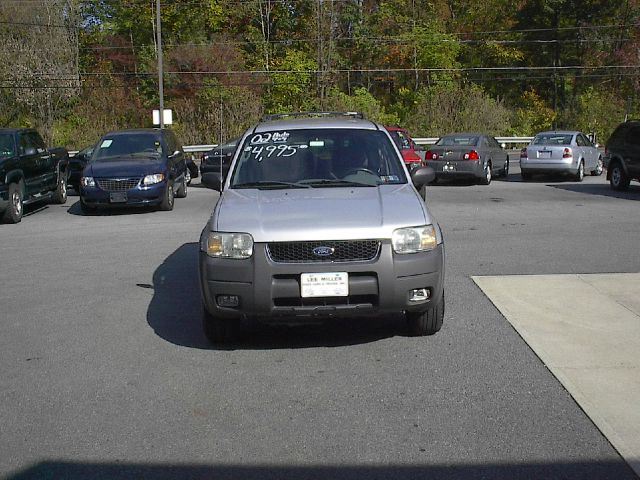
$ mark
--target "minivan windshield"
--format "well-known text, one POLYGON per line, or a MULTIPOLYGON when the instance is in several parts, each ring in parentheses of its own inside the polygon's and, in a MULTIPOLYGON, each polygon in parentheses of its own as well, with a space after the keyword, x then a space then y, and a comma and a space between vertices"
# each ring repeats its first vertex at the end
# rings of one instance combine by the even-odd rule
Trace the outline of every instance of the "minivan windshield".
POLYGON ((230 183, 230 188, 252 188, 265 189, 288 188, 327 188, 343 186, 368 187, 384 184, 399 184, 407 182, 402 163, 387 135, 381 131, 357 129, 284 129, 275 131, 257 133, 249 135, 242 146, 230 183))
POLYGON ((0 158, 6 157, 10 157, 15 156, 15 149, 14 144, 13 135, 9 134, 0 134, 0 158))
POLYGON ((150 133, 133 133, 131 134, 122 134, 106 136, 98 143, 92 157, 92 161, 100 162, 117 160, 123 157, 133 157, 141 159, 157 159, 162 155, 163 149, 161 142, 157 135, 150 133))

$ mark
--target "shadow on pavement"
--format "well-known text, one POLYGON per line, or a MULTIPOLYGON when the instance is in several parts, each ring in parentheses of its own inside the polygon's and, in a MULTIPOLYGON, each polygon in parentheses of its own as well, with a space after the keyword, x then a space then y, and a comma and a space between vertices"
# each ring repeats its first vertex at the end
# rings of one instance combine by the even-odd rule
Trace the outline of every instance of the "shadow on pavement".
POLYGON ((322 346, 342 346, 373 342, 382 339, 404 334, 405 323, 402 315, 371 318, 338 319, 321 324, 314 324, 292 327, 276 327, 260 325, 246 325, 245 332, 238 343, 227 346, 212 346, 203 335, 201 324, 201 302, 198 272, 198 261, 199 247, 198 243, 186 243, 176 250, 155 270, 153 277, 153 285, 138 284, 139 288, 153 289, 153 296, 147 311, 147 321, 158 336, 173 344, 194 348, 226 350, 238 349, 255 350, 287 348, 306 348, 322 346))
POLYGON ((624 191, 618 191, 612 190, 608 184, 598 184, 576 183, 577 184, 565 185, 549 184, 546 186, 573 192, 610 197, 614 198, 640 201, 640 187, 634 185, 630 185, 628 190, 624 191))
POLYGON ((225 465, 184 464, 106 463, 85 463, 65 461, 43 461, 6 478, 10 480, 45 480, 54 479, 77 480, 130 480, 134 479, 155 480, 267 480, 311 480, 332 480, 336 479, 355 480, 481 480, 529 480, 534 479, 557 480, 591 479, 632 480, 637 478, 621 458, 619 461, 601 461, 506 464, 462 464, 444 465, 432 464, 409 466, 396 465, 374 466, 357 465, 337 466, 323 466, 225 465))

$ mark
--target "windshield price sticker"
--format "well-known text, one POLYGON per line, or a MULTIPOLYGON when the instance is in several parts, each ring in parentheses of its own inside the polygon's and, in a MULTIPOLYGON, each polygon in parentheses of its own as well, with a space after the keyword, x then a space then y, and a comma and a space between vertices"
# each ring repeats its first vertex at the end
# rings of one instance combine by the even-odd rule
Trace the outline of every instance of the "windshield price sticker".
POLYGON ((264 158, 279 157, 291 157, 297 153, 297 146, 281 145, 268 145, 266 146, 261 146, 247 147, 246 151, 250 151, 250 155, 254 157, 260 161, 264 158))
POLYGON ((289 132, 283 131, 285 132, 278 132, 257 134, 252 137, 250 141, 250 145, 262 145, 267 144, 271 142, 278 143, 286 142, 290 136, 289 132))
POLYGON ((318 297, 344 297, 348 296, 348 272, 328 272, 326 273, 305 273, 301 274, 301 295, 303 298, 318 297))

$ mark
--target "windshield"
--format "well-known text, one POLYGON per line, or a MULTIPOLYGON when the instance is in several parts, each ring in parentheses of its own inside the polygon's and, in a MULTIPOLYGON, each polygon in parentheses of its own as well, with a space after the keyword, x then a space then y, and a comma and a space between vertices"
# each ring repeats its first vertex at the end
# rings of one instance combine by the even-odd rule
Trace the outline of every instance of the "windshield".
POLYGON ((478 141, 478 136, 462 135, 458 135, 454 136, 446 136, 439 139, 436 143, 436 145, 441 146, 476 146, 478 141))
POLYGON ((532 143, 535 145, 570 145, 572 140, 573 136, 572 134, 540 134, 535 137, 532 143))
POLYGON ((15 150, 13 138, 13 134, 0 134, 0 157, 4 158, 5 157, 10 157, 15 156, 15 150))
POLYGON ((334 186, 374 186, 382 184, 394 184, 407 183, 401 161, 385 133, 380 131, 349 129, 303 129, 264 132, 248 136, 243 145, 230 184, 231 188, 310 188, 328 188, 334 186))
POLYGON ((135 133, 130 134, 122 134, 106 136, 97 145, 91 160, 96 162, 117 160, 121 157, 134 157, 144 159, 156 159, 160 157, 163 152, 163 148, 158 136, 152 133, 135 133))

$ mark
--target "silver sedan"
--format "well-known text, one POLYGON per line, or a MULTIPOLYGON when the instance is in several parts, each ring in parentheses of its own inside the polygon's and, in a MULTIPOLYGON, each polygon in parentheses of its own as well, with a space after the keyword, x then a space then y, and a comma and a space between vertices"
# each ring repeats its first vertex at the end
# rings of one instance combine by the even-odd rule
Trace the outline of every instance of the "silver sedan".
POLYGON ((520 160, 521 175, 523 180, 529 180, 534 173, 568 173, 577 181, 582 181, 586 171, 593 175, 601 175, 603 170, 602 158, 597 146, 592 143, 586 135, 577 131, 549 131, 538 133, 529 145, 521 151, 520 160))

